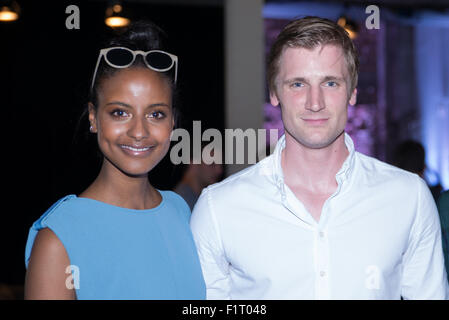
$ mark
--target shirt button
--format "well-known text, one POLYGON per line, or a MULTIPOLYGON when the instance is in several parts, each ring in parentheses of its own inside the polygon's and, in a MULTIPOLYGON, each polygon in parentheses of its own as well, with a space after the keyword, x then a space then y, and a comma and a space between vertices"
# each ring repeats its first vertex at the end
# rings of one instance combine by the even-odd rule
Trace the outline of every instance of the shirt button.
POLYGON ((320 274, 321 277, 323 277, 327 274, 326 273, 325 271, 321 271, 320 274))
POLYGON ((322 239, 324 237, 324 233, 325 232, 321 231, 320 230, 319 235, 322 239))

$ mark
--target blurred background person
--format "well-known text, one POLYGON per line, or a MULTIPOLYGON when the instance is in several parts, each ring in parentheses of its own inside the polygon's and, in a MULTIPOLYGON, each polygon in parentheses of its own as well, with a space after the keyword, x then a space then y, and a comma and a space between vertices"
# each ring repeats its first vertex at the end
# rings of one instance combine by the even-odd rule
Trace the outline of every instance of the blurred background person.
MULTIPOLYGON (((191 210, 192 210, 203 189, 209 185, 218 182, 222 179, 224 171, 223 170, 223 165, 218 163, 206 164, 203 158, 201 158, 201 163, 197 164, 193 164, 193 151, 190 158, 190 163, 186 165, 179 183, 175 186, 174 191, 184 198, 184 199, 188 204, 191 210)), ((212 158, 215 152, 212 150, 210 154, 212 158)), ((201 153, 203 152, 205 144, 203 144, 201 153)))
POLYGON ((421 178, 425 180, 436 202, 443 189, 439 181, 435 184, 431 184, 426 178, 425 173, 426 169, 425 158, 425 150, 422 144, 416 141, 412 140, 406 140, 399 144, 394 151, 394 156, 393 165, 405 170, 418 174, 421 178))

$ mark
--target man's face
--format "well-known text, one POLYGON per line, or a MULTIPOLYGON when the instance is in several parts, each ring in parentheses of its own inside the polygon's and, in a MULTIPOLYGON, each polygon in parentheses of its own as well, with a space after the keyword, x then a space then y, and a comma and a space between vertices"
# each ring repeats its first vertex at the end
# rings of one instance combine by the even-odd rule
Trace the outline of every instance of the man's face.
POLYGON ((308 148, 318 149, 326 147, 333 143, 344 131, 347 120, 347 109, 348 103, 355 104, 356 100, 356 88, 349 94, 350 79, 343 51, 340 46, 326 45, 309 50, 304 48, 287 48, 280 57, 279 73, 276 79, 276 92, 272 92, 270 96, 271 103, 275 106, 281 104, 282 118, 286 134, 289 135, 302 145, 308 148))

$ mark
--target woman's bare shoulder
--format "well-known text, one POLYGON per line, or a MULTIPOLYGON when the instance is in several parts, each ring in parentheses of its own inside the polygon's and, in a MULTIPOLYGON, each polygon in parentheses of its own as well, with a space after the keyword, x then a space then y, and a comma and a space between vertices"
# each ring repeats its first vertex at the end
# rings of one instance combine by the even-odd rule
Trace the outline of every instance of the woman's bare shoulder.
POLYGON ((66 285, 66 280, 71 275, 66 273, 67 267, 70 266, 70 261, 64 246, 55 233, 50 228, 42 228, 38 233, 34 242, 27 271, 25 282, 25 299, 75 299, 75 293, 73 289, 69 289, 66 285))

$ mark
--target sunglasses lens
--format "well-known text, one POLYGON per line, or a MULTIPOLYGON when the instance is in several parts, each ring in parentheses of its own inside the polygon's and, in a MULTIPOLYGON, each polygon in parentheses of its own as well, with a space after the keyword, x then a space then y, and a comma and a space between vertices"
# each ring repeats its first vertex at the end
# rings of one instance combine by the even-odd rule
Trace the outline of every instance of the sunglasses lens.
POLYGON ((133 60, 133 55, 130 51, 123 49, 118 49, 113 49, 109 51, 106 55, 107 60, 112 64, 118 66, 126 66, 130 64, 133 60))
POLYGON ((147 63, 152 67, 156 69, 163 70, 169 69, 172 66, 173 62, 172 58, 167 54, 162 52, 152 52, 148 54, 147 53, 146 59, 147 63))

